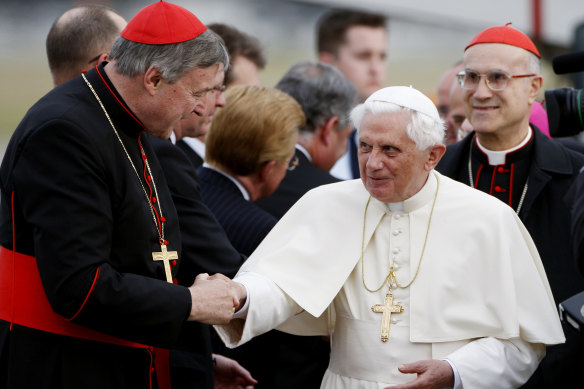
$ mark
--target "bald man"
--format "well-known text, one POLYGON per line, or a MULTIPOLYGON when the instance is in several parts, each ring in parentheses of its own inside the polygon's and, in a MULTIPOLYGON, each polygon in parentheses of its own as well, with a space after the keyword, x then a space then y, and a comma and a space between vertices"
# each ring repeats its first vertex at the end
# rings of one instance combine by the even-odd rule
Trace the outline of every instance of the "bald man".
POLYGON ((48 34, 46 41, 46 48, 49 65, 55 87, 79 75, 83 72, 108 59, 109 52, 114 42, 128 22, 116 11, 108 7, 99 5, 80 5, 67 10, 55 20, 48 34))

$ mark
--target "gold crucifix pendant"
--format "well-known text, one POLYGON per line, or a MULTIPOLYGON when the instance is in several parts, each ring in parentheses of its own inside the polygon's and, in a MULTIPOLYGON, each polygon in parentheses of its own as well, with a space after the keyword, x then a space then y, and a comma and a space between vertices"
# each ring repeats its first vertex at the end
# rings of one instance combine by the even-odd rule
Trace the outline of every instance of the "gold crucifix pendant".
POLYGON ((390 287, 385 297, 384 304, 376 304, 371 307, 372 311, 376 313, 382 313, 381 332, 381 341, 385 342, 389 339, 390 335, 390 323, 391 313, 399 313, 403 312, 404 308, 398 304, 393 306, 393 295, 390 287))
POLYGON ((166 277, 167 282, 173 283, 171 271, 169 261, 172 259, 178 259, 178 255, 177 251, 173 251, 169 252, 167 251, 167 247, 165 244, 161 244, 161 252, 153 252, 152 255, 154 261, 163 261, 166 277))

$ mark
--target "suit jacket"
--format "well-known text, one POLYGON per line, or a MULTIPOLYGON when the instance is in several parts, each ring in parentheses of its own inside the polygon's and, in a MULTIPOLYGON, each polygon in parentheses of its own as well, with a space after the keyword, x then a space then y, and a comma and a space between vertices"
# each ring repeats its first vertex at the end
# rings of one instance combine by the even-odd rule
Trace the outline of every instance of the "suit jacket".
POLYGON ((300 164, 292 171, 288 171, 275 192, 269 197, 256 201, 257 206, 258 205, 279 219, 309 190, 321 185, 333 183, 340 180, 327 172, 315 166, 311 162, 302 151, 296 149, 295 154, 300 164))
POLYGON ((189 146, 185 141, 181 139, 176 142, 176 146, 178 146, 186 155, 189 159, 193 166, 197 169, 202 165, 204 161, 202 157, 189 146))
MULTIPOLYGON (((246 200, 237 186, 228 178, 215 170, 204 167, 200 167, 198 171, 203 199, 214 213, 226 232, 234 247, 244 254, 250 255, 277 222, 275 218, 252 202, 246 200)), ((246 345, 233 350, 226 348, 214 333, 213 338, 213 348, 214 352, 225 355, 236 360, 250 372, 259 382, 255 387, 259 389, 283 388, 276 380, 276 373, 278 369, 287 368, 280 361, 281 338, 284 334, 274 330, 261 335, 254 339, 246 345)))
MULTIPOLYGON (((571 247, 570 210, 572 206, 566 196, 584 162, 584 155, 569 149, 547 137, 538 130, 534 130, 533 156, 530 163, 528 179, 528 189, 519 216, 531 235, 539 251, 556 304, 584 289, 584 279, 575 269, 571 247)), ((569 387, 569 382, 579 376, 579 368, 584 365, 584 341, 575 337, 572 328, 564 324, 564 331, 567 340, 565 344, 548 347, 547 354, 537 371, 524 387, 534 388, 544 384, 548 387, 569 387)), ((471 143, 474 137, 473 132, 461 141, 448 146, 445 154, 436 169, 443 174, 468 185, 467 163, 471 143)))
POLYGON ((214 170, 204 167, 199 167, 198 172, 201 188, 201 193, 203 199, 224 229, 232 244, 240 252, 249 256, 278 221, 273 216, 252 202, 246 200, 239 189, 229 178, 214 170))
POLYGON ((581 172, 578 177, 568 196, 571 200, 572 204, 572 231, 574 254, 577 267, 582 275, 584 275, 584 172, 581 172))

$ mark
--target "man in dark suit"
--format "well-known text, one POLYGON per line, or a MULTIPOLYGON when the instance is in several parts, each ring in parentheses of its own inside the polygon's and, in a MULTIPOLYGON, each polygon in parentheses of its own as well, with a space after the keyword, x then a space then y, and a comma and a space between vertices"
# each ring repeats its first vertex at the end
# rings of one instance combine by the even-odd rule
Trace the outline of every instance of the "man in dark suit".
MULTIPOLYGON (((259 86, 258 72, 265 67, 266 60, 259 42, 257 38, 238 30, 230 25, 216 23, 207 26, 224 40, 230 59, 230 64, 225 73, 224 86, 228 87, 236 85, 252 85, 259 86)), ((215 105, 209 107, 208 115, 201 117, 196 117, 183 121, 184 136, 179 128, 176 132, 177 138, 176 145, 184 151, 196 168, 203 164, 205 155, 205 149, 204 136, 208 130, 215 110, 225 104, 224 99, 220 96, 215 101, 215 105), (200 135, 188 135, 190 128, 199 127, 200 135)))
POLYGON ((291 67, 275 87, 291 95, 302 107, 307 120, 305 125, 300 131, 295 153, 298 164, 294 170, 288 171, 275 193, 268 197, 257 201, 257 204, 279 219, 283 216, 292 205, 309 190, 321 185, 337 182, 337 178, 327 172, 343 154, 347 148, 348 138, 352 130, 348 116, 356 101, 357 95, 354 86, 335 68, 324 63, 300 62, 291 67))
MULTIPOLYGON (((463 90, 465 110, 474 130, 461 141, 450 145, 437 168, 439 172, 493 195, 513 208, 525 225, 538 249, 556 304, 584 289, 584 279, 576 271, 571 251, 570 206, 565 195, 575 180, 584 161, 584 156, 551 140, 529 123, 531 108, 541 88, 540 55, 535 45, 526 35, 510 26, 488 28, 478 34, 464 50, 464 71, 457 77, 463 90)), ((566 343, 548 347, 546 356, 524 388, 546 388, 569 387, 579 378, 581 368, 584 364, 584 340, 565 324, 566 343)))

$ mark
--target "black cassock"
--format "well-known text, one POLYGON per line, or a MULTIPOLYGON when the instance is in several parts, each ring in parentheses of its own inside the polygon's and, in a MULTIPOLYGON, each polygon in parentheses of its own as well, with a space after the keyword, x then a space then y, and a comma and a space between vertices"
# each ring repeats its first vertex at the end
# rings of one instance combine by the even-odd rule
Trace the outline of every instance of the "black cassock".
MULTIPOLYGON (((141 124, 133 115, 107 77, 102 64, 86 74, 109 114, 128 153, 123 148, 95 97, 80 76, 51 91, 31 108, 13 134, 0 169, 1 201, 0 243, 6 248, 13 249, 13 222, 16 252, 36 257, 42 284, 53 310, 74 323, 111 335, 147 345, 169 348, 180 342, 191 305, 190 294, 187 287, 166 282, 164 263, 152 261, 152 253, 161 251, 159 236, 147 197, 155 197, 165 219, 164 232, 169 251, 179 251, 179 258, 171 269, 175 276, 180 266, 180 236, 177 215, 160 166, 141 124), (150 188, 139 144, 140 139, 158 191, 150 193, 150 188), (137 170, 132 168, 128 154, 137 170)), ((152 350, 127 347, 48 333, 0 321, 0 388, 145 388, 156 387, 152 365, 152 350)))

